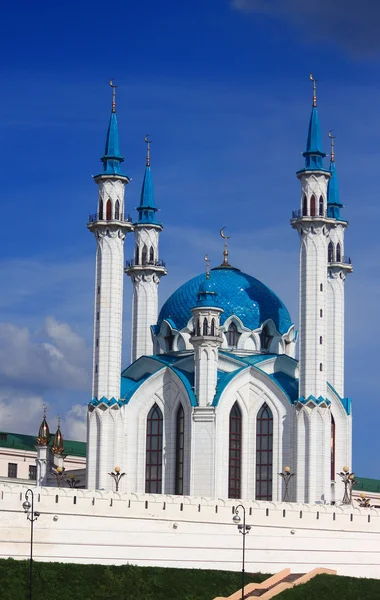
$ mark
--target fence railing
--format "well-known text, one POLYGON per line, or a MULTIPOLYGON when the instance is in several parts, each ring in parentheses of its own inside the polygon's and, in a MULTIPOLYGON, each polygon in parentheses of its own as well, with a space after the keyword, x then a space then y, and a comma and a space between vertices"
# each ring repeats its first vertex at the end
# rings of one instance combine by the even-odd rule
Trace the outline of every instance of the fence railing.
POLYGON ((116 218, 110 219, 104 218, 104 215, 99 213, 92 213, 94 214, 90 214, 88 219, 88 223, 93 223, 97 221, 118 221, 123 222, 132 223, 132 219, 131 215, 124 216, 120 216, 120 218, 114 217, 116 218))
POLYGON ((137 261, 133 259, 131 259, 126 261, 126 268, 131 268, 136 266, 141 267, 149 266, 160 267, 166 267, 166 263, 162 260, 151 260, 137 261))

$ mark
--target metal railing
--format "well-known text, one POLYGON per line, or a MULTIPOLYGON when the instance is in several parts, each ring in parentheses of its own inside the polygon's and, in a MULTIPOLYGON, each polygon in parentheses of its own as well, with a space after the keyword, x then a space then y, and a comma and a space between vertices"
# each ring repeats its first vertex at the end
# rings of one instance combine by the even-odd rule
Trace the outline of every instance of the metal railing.
POLYGON ((166 263, 162 260, 145 260, 144 262, 140 262, 133 259, 131 259, 126 261, 126 269, 131 268, 136 266, 141 267, 149 266, 158 267, 166 267, 166 263))
POLYGON ((347 256, 343 256, 339 261, 337 258, 333 260, 329 260, 330 263, 335 264, 333 263, 342 264, 352 265, 351 257, 347 256))
POLYGON ((88 223, 93 223, 99 221, 118 221, 123 222, 132 223, 132 219, 131 215, 124 216, 120 216, 120 218, 116 218, 116 216, 112 219, 105 219, 103 214, 97 213, 92 213, 94 214, 90 214, 88 219, 88 223))
POLYGON ((308 217, 312 216, 313 217, 325 217, 327 216, 325 212, 321 215, 320 214, 310 215, 303 215, 303 213, 301 209, 297 209, 299 210, 293 210, 292 213, 292 219, 297 219, 303 217, 303 216, 308 217))

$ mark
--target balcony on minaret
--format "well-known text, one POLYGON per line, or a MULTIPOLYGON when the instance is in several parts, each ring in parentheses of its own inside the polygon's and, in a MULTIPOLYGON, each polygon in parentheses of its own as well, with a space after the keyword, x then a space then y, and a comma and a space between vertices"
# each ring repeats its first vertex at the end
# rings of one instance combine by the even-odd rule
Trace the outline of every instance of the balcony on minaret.
POLYGON ((101 221, 102 222, 112 222, 114 221, 124 223, 128 223, 132 224, 132 219, 131 215, 128 214, 127 216, 120 215, 119 218, 104 218, 108 216, 103 214, 105 213, 92 213, 94 214, 89 214, 88 223, 88 225, 101 221))

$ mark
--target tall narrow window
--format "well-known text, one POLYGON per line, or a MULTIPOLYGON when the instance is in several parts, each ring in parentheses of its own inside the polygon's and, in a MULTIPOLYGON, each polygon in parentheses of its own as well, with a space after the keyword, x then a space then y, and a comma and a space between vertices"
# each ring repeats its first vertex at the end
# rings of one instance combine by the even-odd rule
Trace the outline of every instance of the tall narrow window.
POLYGON ((336 258, 337 262, 341 262, 341 247, 339 242, 336 247, 336 258))
POLYGON ((316 216, 316 200, 314 195, 312 195, 310 201, 310 216, 316 216))
POLYGON ((103 220, 103 201, 102 198, 99 202, 99 214, 98 216, 99 220, 103 220))
POLYGON ((166 351, 169 352, 173 351, 173 346, 175 337, 171 330, 165 337, 166 345, 166 351))
POLYGON ((108 199, 106 206, 106 219, 107 221, 112 219, 112 204, 110 199, 108 199))
POLYGON ((330 241, 329 245, 328 246, 328 262, 334 262, 334 247, 332 242, 330 241))
POLYGON ((319 201, 319 215, 322 216, 324 215, 324 203, 323 198, 324 197, 320 196, 319 201))
POLYGON ((161 411, 157 404, 154 404, 149 413, 147 418, 146 441, 146 476, 145 493, 162 493, 162 458, 163 436, 163 416, 161 411))
POLYGON ((269 349, 269 346, 272 339, 272 336, 270 335, 269 328, 266 324, 260 334, 261 346, 261 350, 265 350, 269 349))
POLYGON ((146 265, 147 263, 147 248, 144 244, 142 251, 142 265, 146 265))
POLYGON ((211 336, 215 336, 215 321, 213 318, 211 322, 210 334, 211 336))
POLYGON ((196 335, 199 336, 201 335, 201 330, 200 321, 198 318, 196 326, 196 335))
POLYGON ((236 324, 232 322, 229 327, 227 333, 227 342, 228 346, 232 347, 236 347, 238 343, 238 340, 240 336, 240 333, 238 332, 236 324))
POLYGON ((305 194, 303 197, 302 210, 302 214, 303 216, 307 216, 307 198, 305 194))
POLYGON ((134 258, 135 265, 138 265, 139 263, 139 248, 137 245, 135 248, 135 260, 134 258))
POLYGON ((175 494, 179 495, 183 495, 184 467, 184 411, 181 403, 177 411, 176 424, 176 464, 175 487, 175 494))
POLYGON ((120 219, 120 204, 118 199, 115 204, 115 219, 118 220, 120 219))
POLYGON ((207 335, 207 328, 208 330, 207 324, 207 320, 205 317, 203 320, 203 329, 202 333, 203 335, 207 335))
POLYGON ((241 456, 242 434, 242 423, 241 412, 236 401, 230 412, 229 427, 229 479, 228 498, 241 498, 241 456))
POLYGON ((331 416, 331 438, 330 443, 331 453, 331 480, 335 482, 335 433, 336 435, 335 428, 335 423, 332 413, 331 416))
POLYGON ((150 249, 149 258, 150 264, 153 264, 154 262, 154 249, 152 246, 150 249))
POLYGON ((272 458, 273 450, 273 416, 271 411, 265 402, 259 412, 257 417, 256 436, 256 500, 272 500, 272 480, 273 462, 272 458))

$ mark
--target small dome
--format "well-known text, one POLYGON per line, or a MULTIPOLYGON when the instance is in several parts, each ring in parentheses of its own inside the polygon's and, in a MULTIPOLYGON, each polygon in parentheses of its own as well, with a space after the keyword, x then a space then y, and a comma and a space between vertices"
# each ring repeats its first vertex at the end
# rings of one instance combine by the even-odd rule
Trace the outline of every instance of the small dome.
POLYGON ((49 444, 50 438, 50 434, 48 425, 46 419, 46 418, 44 414, 43 420, 40 426, 37 439, 37 444, 41 446, 45 446, 49 444))
POLYGON ((212 278, 206 276, 206 277, 200 284, 197 297, 196 307, 219 307, 217 299, 218 293, 214 282, 212 278))
POLYGON ((55 454, 62 454, 64 450, 64 446, 63 437, 60 428, 60 424, 58 424, 57 430, 54 437, 52 447, 52 452, 55 454))
POLYGON ((290 316, 285 306, 273 291, 253 277, 235 268, 226 268, 222 266, 211 270, 211 278, 207 282, 205 273, 197 276, 184 284, 171 295, 161 308, 158 319, 158 326, 166 319, 170 319, 175 325, 178 330, 185 328, 192 315, 191 309, 197 305, 198 295, 201 287, 205 286, 205 294, 211 293, 207 289, 211 282, 212 287, 210 291, 218 293, 215 300, 218 307, 224 310, 220 318, 221 325, 231 316, 235 315, 242 321, 243 325, 252 330, 259 328, 267 319, 272 319, 279 333, 283 334, 287 332, 292 323, 290 316))

